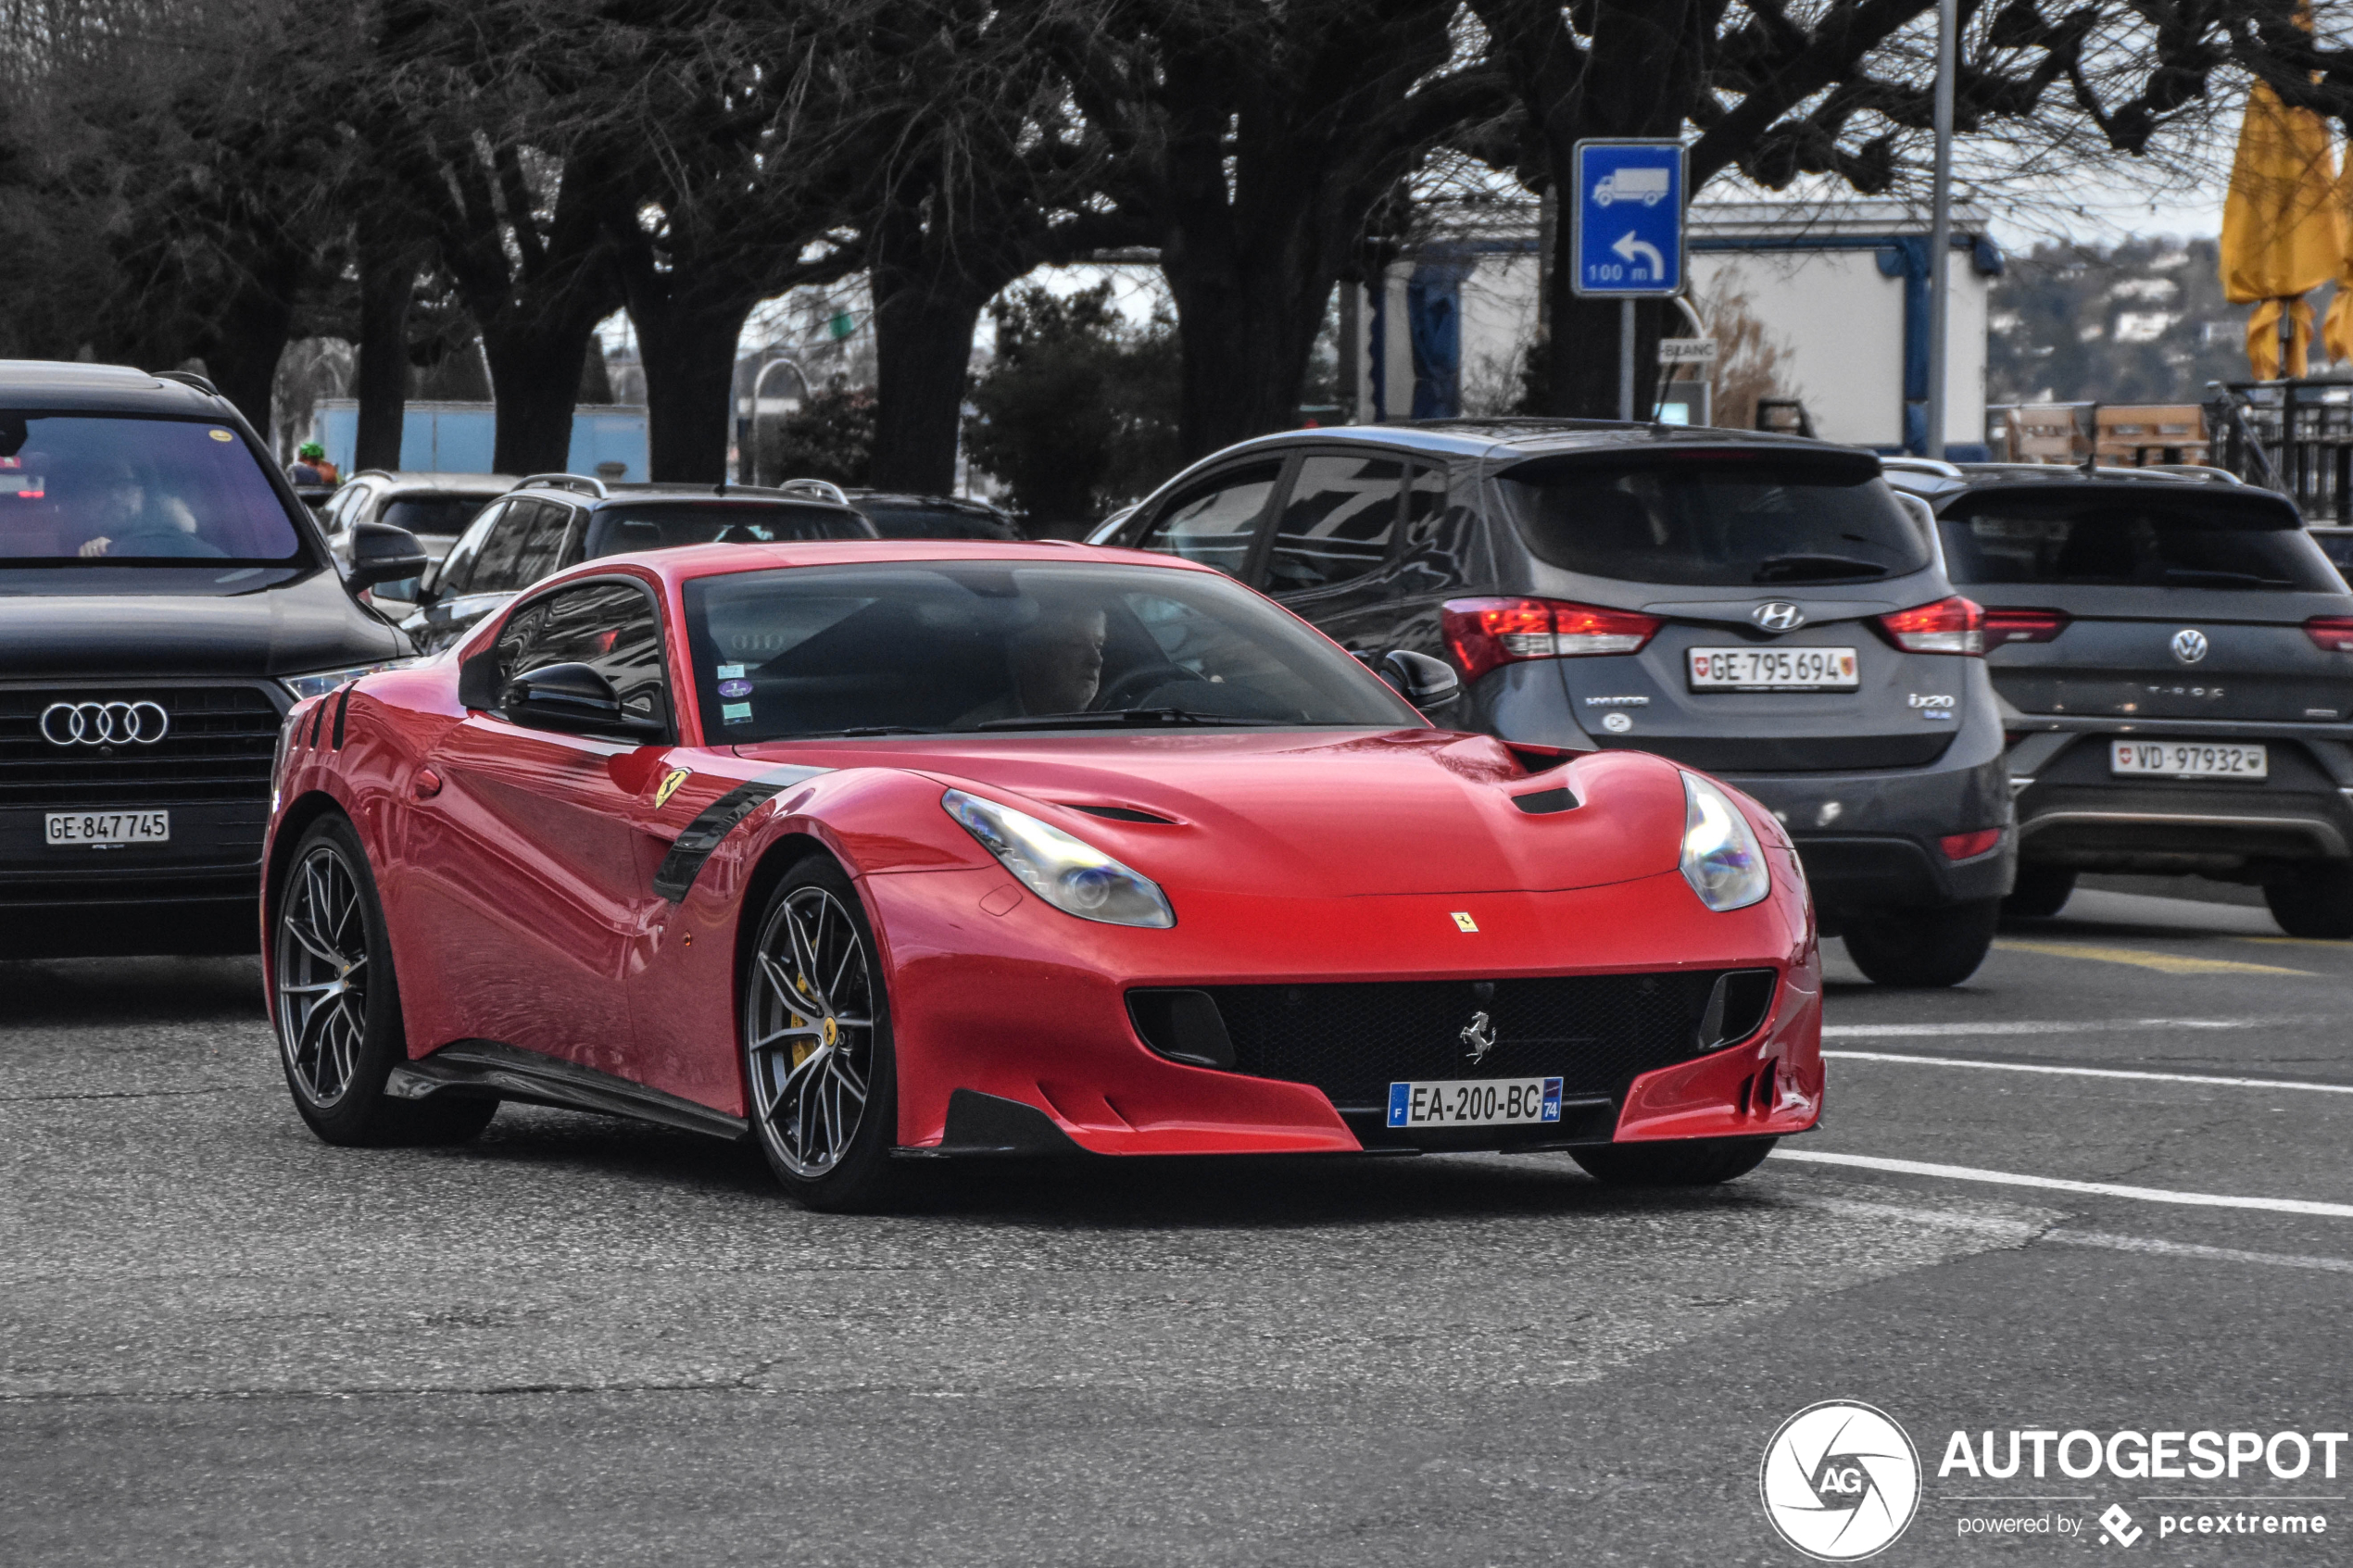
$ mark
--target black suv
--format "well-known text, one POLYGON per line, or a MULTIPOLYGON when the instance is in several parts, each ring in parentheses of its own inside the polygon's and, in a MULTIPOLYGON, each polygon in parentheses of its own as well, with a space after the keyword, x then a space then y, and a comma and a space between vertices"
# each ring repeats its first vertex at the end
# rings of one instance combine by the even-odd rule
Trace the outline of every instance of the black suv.
POLYGON ((1982 660, 1979 610, 1946 582, 1925 508, 1891 490, 1871 454, 1798 438, 1663 426, 1531 420, 1306 430, 1244 443, 1192 467, 1093 538, 1213 563, 1268 593, 1353 650, 1408 649, 1449 659, 1464 677, 1465 698, 1441 721, 1532 744, 1647 749, 1728 779, 1777 812, 1800 849, 1826 934, 1843 934, 1856 964, 1882 985, 1956 985, 1982 962, 2013 875, 2015 848, 2001 726, 1982 660))
POLYGON ((413 535, 372 523, 356 532, 349 575, 338 574, 317 524, 243 418, 199 378, 79 364, 0 360, 0 955, 252 951, 271 763, 283 715, 296 697, 323 692, 412 652, 406 638, 354 598, 361 587, 416 572, 424 559, 413 535))
POLYGON ((834 487, 803 481, 781 489, 613 483, 573 473, 532 476, 478 513, 444 558, 423 572, 417 593, 418 609, 401 623, 421 647, 436 652, 458 641, 467 630, 541 578, 584 560, 634 551, 714 543, 763 543, 875 538, 875 526, 834 487))
POLYGON ((2353 938, 2353 594, 2287 499, 2221 473, 1907 463, 1891 476, 1936 509, 1951 578, 1986 608, 1989 666, 2010 742, 2007 767, 2018 801, 2020 865, 2012 913, 2057 913, 2082 872, 2181 874, 2259 884, 2281 927, 2300 937, 2353 938))

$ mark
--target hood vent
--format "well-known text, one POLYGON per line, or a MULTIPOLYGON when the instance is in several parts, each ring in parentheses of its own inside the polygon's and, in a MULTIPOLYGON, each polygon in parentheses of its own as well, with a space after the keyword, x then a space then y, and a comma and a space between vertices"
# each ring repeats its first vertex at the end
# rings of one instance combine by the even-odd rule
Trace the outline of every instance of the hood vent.
POLYGON ((1112 821, 1159 825, 1174 825, 1173 819, 1132 808, 1105 805, 1094 805, 1063 802, 1066 808, 1112 821))
POLYGON ((1514 802, 1521 812, 1532 815, 1552 814, 1574 809, 1582 804, 1572 791, 1564 786, 1547 790, 1514 796, 1514 802))

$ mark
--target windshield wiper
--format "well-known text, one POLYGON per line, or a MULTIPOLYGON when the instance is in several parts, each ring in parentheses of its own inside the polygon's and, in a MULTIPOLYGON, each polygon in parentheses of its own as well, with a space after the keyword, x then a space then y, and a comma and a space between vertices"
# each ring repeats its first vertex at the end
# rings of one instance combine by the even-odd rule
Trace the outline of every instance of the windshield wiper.
POLYGON ((1851 557, 1827 554, 1800 553, 1767 557, 1753 573, 1752 582, 1760 583, 1801 579, 1813 581, 1886 576, 1890 571, 1885 565, 1851 557))
POLYGON ((779 740, 801 740, 824 738, 862 738, 894 735, 932 734, 942 733, 934 728, 900 725, 875 725, 853 727, 829 731, 803 732, 788 736, 774 737, 779 740))
POLYGON ((1225 725, 1260 726, 1280 724, 1286 721, 1210 714, 1173 707, 1165 708, 1092 710, 1013 717, 987 721, 975 727, 981 730, 1126 727, 1156 724, 1220 726, 1225 725))
POLYGON ((2227 582, 2266 587, 2286 587, 2294 585, 2287 580, 2248 572, 2207 569, 2167 568, 2163 574, 2169 582, 2183 582, 2196 580, 2227 582))

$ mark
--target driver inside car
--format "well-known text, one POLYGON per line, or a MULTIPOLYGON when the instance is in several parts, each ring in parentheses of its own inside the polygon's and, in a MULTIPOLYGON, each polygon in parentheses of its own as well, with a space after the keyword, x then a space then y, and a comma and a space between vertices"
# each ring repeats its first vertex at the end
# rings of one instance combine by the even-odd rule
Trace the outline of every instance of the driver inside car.
POLYGON ((82 558, 154 557, 220 557, 226 553, 199 536, 197 521, 187 506, 175 495, 154 493, 129 464, 95 465, 69 483, 61 502, 69 518, 93 532, 76 552, 82 558))
POLYGON ((1107 617, 1101 607, 1044 605, 1036 621, 1013 634, 1008 643, 1006 658, 1011 684, 1008 693, 966 712, 956 721, 956 728, 972 727, 1004 719, 1085 711, 1094 702, 1101 686, 1107 617))

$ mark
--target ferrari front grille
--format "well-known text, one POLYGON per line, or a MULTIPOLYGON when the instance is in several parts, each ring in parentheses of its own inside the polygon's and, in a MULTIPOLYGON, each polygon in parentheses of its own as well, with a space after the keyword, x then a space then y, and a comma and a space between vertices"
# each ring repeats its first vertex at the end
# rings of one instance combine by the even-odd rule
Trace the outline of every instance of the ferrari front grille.
POLYGON ((113 683, 0 690, 0 807, 78 810, 119 806, 146 807, 266 799, 282 715, 266 689, 258 685, 128 685, 113 683), (135 739, 118 744, 58 744, 56 737, 72 731, 54 716, 44 734, 42 718, 55 707, 146 705, 159 709, 167 721, 161 737, 150 743, 135 739))
POLYGON ((1705 971, 1506 980, 1229 985, 1201 988, 1213 1000, 1231 1044, 1235 1072, 1314 1085, 1344 1112, 1385 1106, 1392 1081, 1561 1076, 1565 1096, 1622 1095, 1634 1076, 1703 1055, 1703 1049, 1741 1037, 1727 1029, 1761 1025, 1770 987, 1759 997, 1747 972, 1705 971), (1739 974, 1729 1007, 1717 985, 1728 972, 1739 974), (1703 1028, 1729 1037, 1702 1042, 1703 1028), (1483 1013, 1486 1030, 1471 1029, 1483 1013), (1480 1035, 1494 1042, 1480 1053, 1480 1035))

